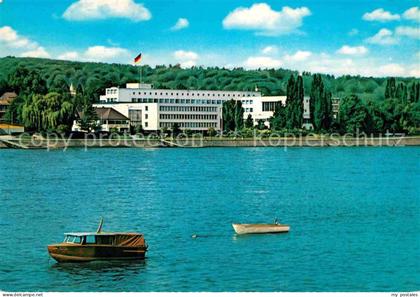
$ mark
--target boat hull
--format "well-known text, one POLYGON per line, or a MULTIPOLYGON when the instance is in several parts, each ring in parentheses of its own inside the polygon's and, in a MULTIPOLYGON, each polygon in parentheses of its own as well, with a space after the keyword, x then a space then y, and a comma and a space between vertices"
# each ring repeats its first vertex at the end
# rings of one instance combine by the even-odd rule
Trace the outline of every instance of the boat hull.
POLYGON ((290 228, 290 226, 288 225, 272 224, 232 224, 232 226, 236 233, 240 235, 245 234, 256 234, 275 233, 282 233, 289 232, 290 228))
POLYGON ((145 258, 146 251, 146 247, 129 247, 119 246, 97 245, 60 244, 57 244, 55 245, 49 245, 48 248, 49 255, 58 262, 86 262, 100 260, 140 260, 145 258))

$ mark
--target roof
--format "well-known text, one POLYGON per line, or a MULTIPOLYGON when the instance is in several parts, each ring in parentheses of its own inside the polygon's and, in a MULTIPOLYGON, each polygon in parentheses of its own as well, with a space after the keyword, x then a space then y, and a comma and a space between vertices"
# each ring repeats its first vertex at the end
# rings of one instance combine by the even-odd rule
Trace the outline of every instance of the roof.
MULTIPOLYGON (((116 110, 110 107, 94 107, 96 113, 99 119, 104 120, 129 120, 129 118, 128 118, 116 110)), ((83 116, 83 112, 79 112, 79 116, 81 117, 83 116)))
POLYGON ((124 235, 130 235, 134 236, 143 235, 143 234, 131 232, 103 232, 99 233, 93 232, 71 232, 69 233, 64 233, 64 235, 73 236, 79 236, 77 237, 84 236, 107 236, 124 235))
POLYGON ((0 98, 0 104, 5 105, 10 105, 10 104, 17 96, 18 95, 14 92, 5 92, 0 98))
POLYGON ((17 129, 22 128, 23 130, 24 126, 15 124, 0 123, 0 129, 17 129))

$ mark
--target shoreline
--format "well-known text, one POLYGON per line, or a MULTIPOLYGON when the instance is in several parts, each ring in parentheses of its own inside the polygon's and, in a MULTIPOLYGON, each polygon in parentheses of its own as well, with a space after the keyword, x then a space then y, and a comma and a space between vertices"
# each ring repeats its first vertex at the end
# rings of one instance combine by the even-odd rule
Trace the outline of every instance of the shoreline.
POLYGON ((294 137, 260 138, 238 139, 216 138, 193 138, 171 139, 130 139, 126 138, 114 139, 37 139, 28 138, 26 139, 12 138, 0 138, 0 149, 43 149, 90 148, 176 148, 197 148, 220 147, 324 147, 375 147, 388 146, 392 147, 399 146, 420 146, 420 136, 382 137, 368 137, 364 138, 350 137, 334 137, 326 136, 312 137, 294 137))

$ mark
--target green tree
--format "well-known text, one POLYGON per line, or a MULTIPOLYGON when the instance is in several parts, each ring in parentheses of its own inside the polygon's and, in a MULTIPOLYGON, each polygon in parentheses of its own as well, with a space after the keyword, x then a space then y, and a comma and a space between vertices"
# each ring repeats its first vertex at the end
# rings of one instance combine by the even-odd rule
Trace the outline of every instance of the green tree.
POLYGON ((254 122, 251 114, 248 114, 247 118, 245 122, 245 128, 253 128, 254 124, 253 122, 254 122))
POLYGON ((22 122, 29 130, 40 131, 57 131, 57 128, 61 125, 60 129, 61 131, 65 126, 67 131, 69 131, 74 117, 74 106, 69 98, 58 93, 49 93, 45 95, 37 94, 30 95, 26 98, 22 108, 22 112, 21 116, 22 122))
POLYGON ((280 130, 285 128, 286 126, 286 118, 287 116, 286 111, 286 107, 281 104, 283 103, 279 102, 276 105, 276 107, 272 117, 270 119, 270 125, 271 129, 276 130, 280 130))
POLYGON ((355 95, 351 95, 344 98, 340 103, 339 120, 341 126, 344 131, 349 133, 366 132, 365 126, 365 121, 368 115, 367 109, 363 103, 360 98, 355 95))
POLYGON ((95 132, 100 128, 100 124, 98 123, 99 119, 99 118, 93 106, 86 100, 82 107, 81 112, 79 112, 80 118, 79 117, 79 122, 81 130, 91 132, 95 132))
POLYGON ((263 130, 267 129, 267 126, 265 125, 265 121, 261 119, 259 119, 257 123, 257 126, 256 126, 258 130, 263 130))
POLYGON ((222 107, 223 127, 224 131, 234 131, 242 129, 244 125, 243 115, 244 113, 244 109, 242 105, 241 101, 237 101, 232 99, 224 102, 222 107))
POLYGON ((8 77, 8 81, 10 86, 14 91, 20 95, 41 94, 46 94, 47 90, 46 83, 44 79, 43 79, 38 71, 34 70, 29 70, 25 67, 21 67, 16 68, 14 72, 10 73, 8 77))
POLYGON ((388 78, 386 82, 385 93, 385 99, 391 98, 395 98, 396 94, 396 81, 394 77, 390 77, 392 78, 388 78))
POLYGON ((325 130, 329 130, 332 123, 333 116, 332 115, 332 101, 331 103, 332 94, 325 90, 324 84, 321 75, 314 74, 312 82, 310 96, 310 108, 311 118, 313 122, 314 128, 317 131, 325 130))
POLYGON ((420 83, 418 82, 412 82, 409 89, 409 101, 412 102, 418 102, 420 97, 420 83))
POLYGON ((181 130, 178 123, 174 123, 171 128, 172 136, 173 137, 174 137, 178 136, 181 132, 181 130))

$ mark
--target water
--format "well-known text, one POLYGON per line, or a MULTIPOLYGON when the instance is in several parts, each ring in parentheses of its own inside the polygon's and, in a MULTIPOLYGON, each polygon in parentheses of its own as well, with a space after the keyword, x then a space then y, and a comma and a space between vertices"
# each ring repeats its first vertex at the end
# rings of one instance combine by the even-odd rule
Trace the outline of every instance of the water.
POLYGON ((0 289, 19 291, 408 291, 420 289, 419 251, 420 243, 420 163, 420 147, 402 148, 291 148, 286 150, 278 148, 143 149, 102 149, 55 151, 0 150, 0 265, 0 289), (57 264, 47 255, 46 244, 62 241, 62 233, 69 231, 95 231, 101 215, 105 218, 104 230, 113 231, 143 231, 150 247, 145 262, 96 262, 85 264, 57 264), (232 222, 271 222, 276 217, 292 226, 289 234, 235 236, 231 226, 232 222), (199 234, 194 240, 191 234, 199 234))

